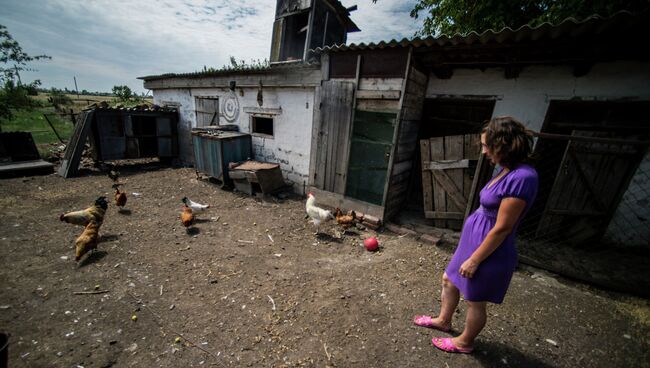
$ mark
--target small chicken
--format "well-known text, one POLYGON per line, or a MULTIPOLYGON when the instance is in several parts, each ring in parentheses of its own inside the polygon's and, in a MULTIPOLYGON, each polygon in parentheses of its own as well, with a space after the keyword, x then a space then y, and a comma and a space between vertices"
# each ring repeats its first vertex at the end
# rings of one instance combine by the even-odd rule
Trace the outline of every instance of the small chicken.
POLYGON ((187 206, 184 206, 180 215, 181 221, 183 225, 187 228, 191 226, 193 224, 194 220, 194 216, 193 212, 191 208, 187 206))
POLYGON ((113 165, 111 165, 111 167, 107 175, 112 181, 117 182, 118 182, 120 173, 117 170, 117 166, 113 165))
POLYGON ((346 229, 354 225, 356 221, 356 215, 355 211, 351 211, 349 215, 344 215, 338 206, 335 210, 335 218, 337 223, 343 227, 343 229, 346 229))
POLYGON ((83 210, 70 212, 65 214, 61 214, 59 217, 60 220, 72 224, 85 226, 92 220, 96 221, 98 226, 101 226, 108 204, 106 197, 102 196, 96 199, 94 205, 88 208, 83 210))
POLYGON ((210 208, 210 204, 202 204, 195 202, 191 201, 188 197, 182 197, 182 202, 188 207, 192 209, 192 211, 196 212, 200 212, 204 211, 209 208, 210 208))
POLYGON ((322 222, 327 220, 334 219, 334 217, 330 211, 320 208, 315 205, 315 196, 310 192, 307 199, 306 204, 306 211, 308 215, 312 220, 312 221, 317 228, 316 234, 320 233, 319 232, 319 227, 322 222))
POLYGON ((118 211, 122 211, 122 210, 125 205, 127 201, 127 196, 125 192, 120 192, 119 187, 119 186, 123 184, 117 183, 116 183, 111 186, 115 189, 114 200, 115 198, 115 205, 119 207, 118 211))
POLYGON ((75 246, 75 260, 78 261, 85 254, 92 249, 97 249, 97 247, 99 236, 98 230, 100 225, 94 220, 90 220, 81 235, 76 239, 75 246))

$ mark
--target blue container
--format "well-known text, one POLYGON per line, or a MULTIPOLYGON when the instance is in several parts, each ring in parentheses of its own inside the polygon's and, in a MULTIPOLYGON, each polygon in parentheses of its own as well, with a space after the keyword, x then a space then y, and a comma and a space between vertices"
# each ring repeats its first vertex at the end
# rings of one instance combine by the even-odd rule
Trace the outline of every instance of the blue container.
POLYGON ((224 185, 232 186, 232 182, 228 175, 228 164, 231 162, 238 162, 250 159, 252 158, 252 142, 250 134, 229 131, 198 129, 192 130, 192 136, 196 170, 220 181, 224 185))

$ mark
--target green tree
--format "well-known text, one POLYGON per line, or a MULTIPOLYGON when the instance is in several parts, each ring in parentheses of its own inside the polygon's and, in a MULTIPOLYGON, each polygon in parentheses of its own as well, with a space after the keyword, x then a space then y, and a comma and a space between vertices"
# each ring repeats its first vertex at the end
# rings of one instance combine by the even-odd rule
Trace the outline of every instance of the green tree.
POLYGON ((112 88, 112 93, 116 96, 119 101, 123 102, 127 102, 132 98, 133 94, 132 90, 127 86, 126 85, 122 85, 118 86, 117 85, 112 88))
POLYGON ((51 59, 51 57, 46 55, 31 56, 24 52, 18 41, 15 40, 8 31, 6 26, 0 25, 0 81, 3 85, 8 80, 13 80, 18 79, 17 85, 22 85, 19 72, 24 71, 34 70, 27 67, 30 62, 43 59, 51 59))
POLYGON ((24 52, 18 42, 14 39, 5 26, 0 25, 0 119, 9 119, 12 115, 12 109, 27 109, 39 105, 37 102, 29 97, 37 94, 37 90, 41 83, 38 79, 30 83, 23 83, 20 78, 20 72, 25 71, 34 70, 28 67, 28 63, 42 59, 52 59, 46 55, 31 56, 24 52))
POLYGON ((472 31, 480 33, 489 29, 499 30, 505 27, 515 29, 526 24, 535 26, 545 22, 558 23, 567 18, 571 17, 581 20, 595 14, 603 16, 610 16, 620 10, 627 10, 633 12, 639 12, 647 9, 650 5, 650 0, 522 0, 518 1, 510 0, 418 0, 410 14, 414 18, 425 16, 423 28, 417 32, 417 36, 438 36, 442 34, 451 35, 457 33, 466 34, 472 31))

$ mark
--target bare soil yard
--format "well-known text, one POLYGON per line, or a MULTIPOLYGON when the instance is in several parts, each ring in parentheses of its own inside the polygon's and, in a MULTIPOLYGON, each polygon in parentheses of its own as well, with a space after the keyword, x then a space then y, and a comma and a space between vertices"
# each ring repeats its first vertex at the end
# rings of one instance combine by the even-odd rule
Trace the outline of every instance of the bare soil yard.
MULTIPOLYGON (((97 170, 84 170, 78 178, 66 179, 53 175, 0 180, 0 279, 0 330, 10 333, 9 367, 510 367, 644 367, 650 363, 650 308, 648 300, 587 287, 529 267, 518 269, 504 304, 488 307, 489 321, 472 355, 450 355, 431 348, 431 337, 448 335, 412 325, 414 314, 434 313, 439 304, 440 276, 455 247, 451 236, 439 248, 388 232, 377 233, 382 248, 373 254, 361 247, 361 240, 373 232, 358 230, 339 239, 325 235, 318 237, 306 218, 303 198, 261 199, 226 191, 205 180, 197 180, 193 169, 160 167, 155 164, 120 168, 129 198, 124 213, 110 203, 102 228, 99 250, 76 263, 72 244, 83 228, 58 221, 59 213, 88 207, 99 194, 112 198, 111 180, 97 170), (182 196, 213 205, 187 233, 179 222, 182 196)), ((455 320, 452 335, 462 330, 464 320, 455 320)), ((320 227, 323 233, 334 235, 334 224, 320 227)), ((461 302, 459 317, 466 308, 461 302)))

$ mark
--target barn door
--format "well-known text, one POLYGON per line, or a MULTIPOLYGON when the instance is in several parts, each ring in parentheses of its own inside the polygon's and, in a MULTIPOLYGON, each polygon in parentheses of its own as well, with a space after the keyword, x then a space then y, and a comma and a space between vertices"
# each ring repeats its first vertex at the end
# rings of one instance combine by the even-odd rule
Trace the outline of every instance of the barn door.
POLYGON ((435 227, 457 229, 461 228, 471 192, 478 159, 480 154, 479 150, 480 136, 476 134, 428 138, 420 141, 423 189, 423 201, 425 217, 435 220, 435 227))
MULTIPOLYGON (((588 244, 592 241, 600 239, 606 230, 619 202, 638 166, 646 147, 631 144, 609 143, 598 141, 571 140, 567 145, 540 222, 536 232, 536 238, 565 240, 571 244, 588 244)), ((572 136, 611 138, 618 138, 611 133, 603 132, 573 131, 572 136)))
POLYGON ((354 83, 350 82, 330 81, 323 81, 321 89, 320 119, 319 126, 315 127, 315 137, 312 143, 313 171, 312 183, 316 188, 335 193, 344 194, 345 188, 348 149, 352 112, 354 93, 354 83))

